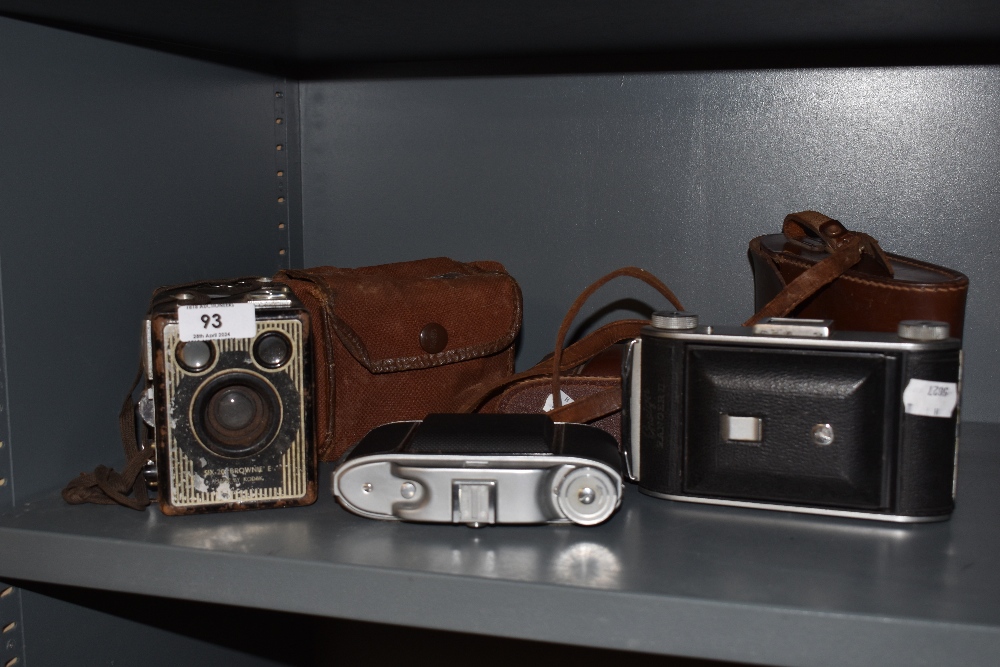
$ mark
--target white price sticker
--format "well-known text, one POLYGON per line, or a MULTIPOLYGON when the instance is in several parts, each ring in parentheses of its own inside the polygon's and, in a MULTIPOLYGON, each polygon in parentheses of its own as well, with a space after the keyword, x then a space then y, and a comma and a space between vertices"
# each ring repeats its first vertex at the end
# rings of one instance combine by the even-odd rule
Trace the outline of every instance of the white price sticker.
POLYGON ((956 383, 931 381, 916 379, 911 379, 903 393, 903 400, 906 414, 945 418, 951 418, 958 401, 958 388, 956 383))
POLYGON ((185 342, 237 338, 253 338, 256 334, 256 318, 254 305, 250 303, 230 303, 178 307, 178 318, 180 341, 185 342))

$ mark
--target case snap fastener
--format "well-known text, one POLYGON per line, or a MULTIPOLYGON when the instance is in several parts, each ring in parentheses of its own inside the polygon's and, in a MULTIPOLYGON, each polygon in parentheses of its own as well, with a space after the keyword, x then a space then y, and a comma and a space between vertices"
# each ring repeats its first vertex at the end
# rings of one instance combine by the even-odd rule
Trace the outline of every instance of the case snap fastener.
POLYGON ((433 322, 426 325, 421 331, 419 337, 419 342, 422 349, 429 354, 433 354, 438 353, 445 349, 448 341, 447 331, 439 324, 433 322))
POLYGON ((820 228, 821 232, 831 237, 836 237, 845 233, 846 229, 838 221, 832 220, 823 224, 820 228))

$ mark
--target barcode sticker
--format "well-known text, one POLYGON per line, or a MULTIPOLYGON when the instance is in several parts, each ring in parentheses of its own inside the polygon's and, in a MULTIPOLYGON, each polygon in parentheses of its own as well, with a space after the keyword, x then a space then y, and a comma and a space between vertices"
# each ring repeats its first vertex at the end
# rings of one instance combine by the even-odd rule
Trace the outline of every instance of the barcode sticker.
POLYGON ((922 380, 914 378, 910 380, 902 395, 906 414, 945 418, 951 418, 958 401, 958 388, 956 383, 922 380))
POLYGON ((178 306, 178 320, 180 340, 184 342, 237 338, 253 338, 256 334, 256 317, 254 305, 250 303, 229 303, 227 304, 216 304, 185 306, 178 306))

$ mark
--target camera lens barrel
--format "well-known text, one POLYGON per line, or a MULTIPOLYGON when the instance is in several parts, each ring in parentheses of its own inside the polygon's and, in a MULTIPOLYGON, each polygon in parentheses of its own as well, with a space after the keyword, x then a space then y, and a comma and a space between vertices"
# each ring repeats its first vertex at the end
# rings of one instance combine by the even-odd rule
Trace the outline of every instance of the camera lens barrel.
POLYGON ((260 421, 257 417, 264 409, 263 403, 259 395, 246 387, 238 386, 228 387, 218 392, 210 399, 207 415, 217 430, 232 433, 243 433, 260 421))
POLYGON ((190 341, 192 342, 180 343, 176 349, 176 357, 179 364, 184 368, 189 371, 197 373, 205 370, 211 366, 215 357, 215 353, 211 343, 203 341, 190 341))
POLYGON ((248 456, 260 452, 271 443, 278 431, 281 423, 281 402, 273 386, 258 375, 244 371, 234 370, 221 373, 202 385, 193 400, 191 417, 194 432, 203 445, 215 454, 231 458, 248 456))
POLYGON ((271 331, 260 336, 255 343, 253 349, 254 358, 263 367, 270 369, 276 369, 286 364, 292 356, 292 344, 282 333, 271 331))

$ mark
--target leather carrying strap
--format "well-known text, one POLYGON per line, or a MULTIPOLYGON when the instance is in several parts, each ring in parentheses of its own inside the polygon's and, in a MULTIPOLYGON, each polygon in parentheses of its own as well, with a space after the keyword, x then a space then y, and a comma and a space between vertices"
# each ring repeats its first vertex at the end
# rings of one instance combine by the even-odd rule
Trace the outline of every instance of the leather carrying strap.
POLYGON ((150 503, 145 481, 141 474, 144 467, 150 463, 156 451, 151 447, 144 450, 139 449, 136 437, 135 418, 135 406, 131 396, 143 376, 140 368, 118 416, 122 442, 126 458, 126 465, 121 474, 101 464, 91 473, 82 473, 76 478, 70 481, 62 491, 62 496, 67 503, 74 504, 92 503, 111 505, 119 504, 142 512, 150 503))
POLYGON ((821 240, 829 253, 833 254, 848 244, 856 242, 861 244, 862 257, 859 261, 863 264, 857 268, 869 274, 890 277, 894 274, 891 262, 876 240, 867 234, 847 230, 840 222, 816 211, 809 210, 787 215, 783 223, 783 232, 787 239, 803 244, 810 239, 821 240))
MULTIPOLYGON (((567 372, 589 361, 611 346, 621 341, 636 337, 643 326, 648 324, 648 320, 628 319, 613 322, 601 327, 565 349, 560 362, 561 372, 567 372)), ((472 397, 463 403, 457 412, 472 412, 476 410, 504 388, 524 380, 550 376, 552 372, 553 355, 549 355, 529 369, 489 383, 482 383, 471 388, 468 393, 472 397)))
POLYGON ((622 405, 622 391, 620 387, 606 389, 550 411, 548 415, 556 422, 588 423, 610 415, 621 409, 622 405))
POLYGON ((621 392, 619 387, 605 390, 565 406, 561 402, 560 375, 589 361, 614 344, 637 337, 642 327, 649 324, 648 320, 636 319, 619 320, 603 326, 564 349, 564 341, 570 327, 582 307, 592 294, 605 284, 618 277, 630 277, 643 281, 665 296, 676 309, 683 310, 681 303, 669 288, 651 273, 636 267, 623 267, 603 276, 585 289, 573 303, 564 318, 559 329, 553 354, 527 370, 484 387, 477 387, 474 399, 463 406, 462 412, 473 412, 500 390, 517 382, 534 378, 552 376, 553 398, 554 409, 547 414, 555 421, 586 423, 614 413, 621 408, 621 392))
POLYGON ((668 287, 654 275, 638 267, 623 267, 608 274, 599 279, 586 288, 577 298, 570 307, 565 316, 559 329, 553 354, 552 391, 554 410, 562 407, 560 384, 561 363, 565 338, 574 320, 582 307, 594 292, 607 283, 618 277, 631 277, 642 281, 656 289, 679 311, 684 311, 678 299, 668 287))
POLYGON ((800 304, 847 271, 856 267, 878 275, 893 276, 893 270, 889 260, 875 239, 864 233, 847 231, 840 222, 814 211, 806 211, 786 216, 783 228, 786 238, 803 243, 810 237, 820 239, 831 256, 812 266, 789 283, 769 302, 742 324, 750 327, 765 318, 786 316, 800 304))

